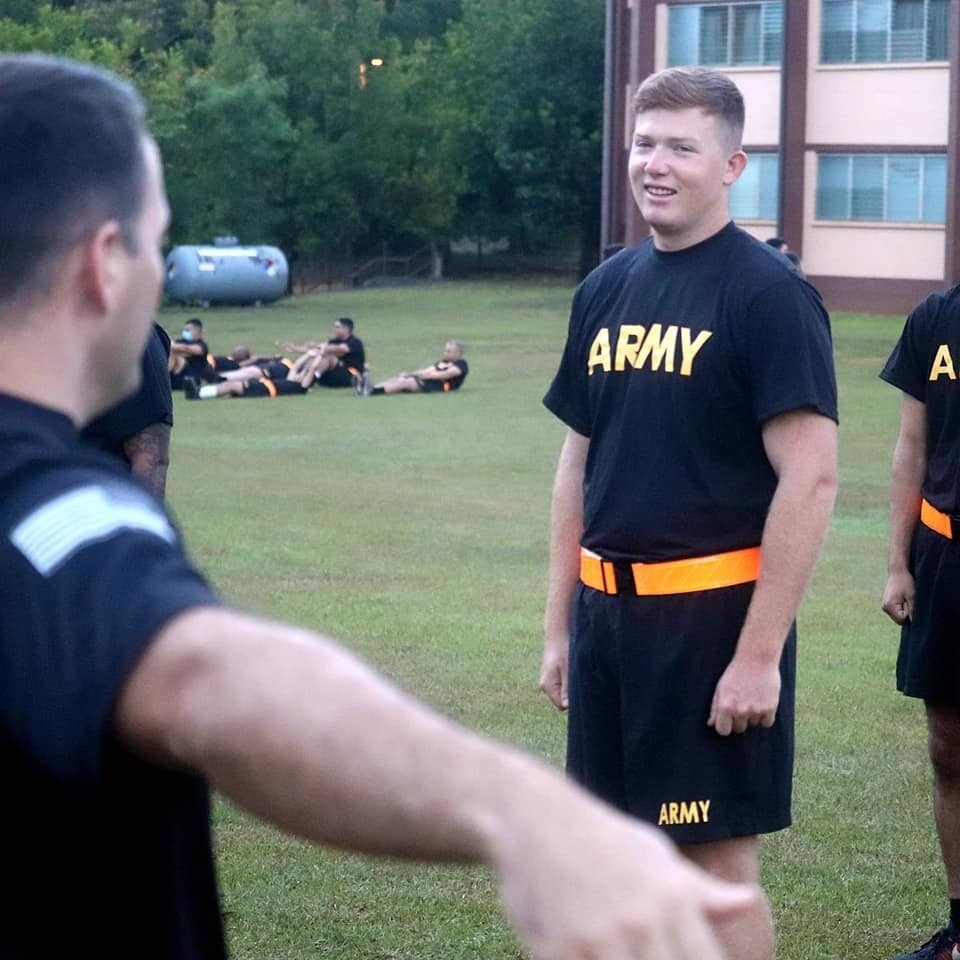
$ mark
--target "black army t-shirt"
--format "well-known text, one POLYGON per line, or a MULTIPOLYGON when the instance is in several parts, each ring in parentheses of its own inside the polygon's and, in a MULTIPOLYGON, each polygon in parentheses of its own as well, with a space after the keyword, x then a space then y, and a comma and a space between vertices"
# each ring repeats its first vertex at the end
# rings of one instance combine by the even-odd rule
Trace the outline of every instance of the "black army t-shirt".
POLYGON ((766 419, 804 407, 836 420, 837 402, 829 320, 816 291, 779 256, 731 223, 708 240, 678 252, 662 253, 649 240, 620 252, 590 274, 575 293, 566 345, 557 374, 543 402, 574 431, 591 439, 585 472, 583 545, 611 558, 653 561, 708 554, 757 545, 777 479, 764 451, 761 430, 766 419))
POLYGON ((931 295, 913 311, 907 320, 901 335, 880 375, 885 380, 926 405, 927 443, 927 460, 923 488, 924 497, 942 511, 952 514, 960 512, 960 445, 956 442, 960 432, 960 329, 960 284, 947 292, 931 295))
POLYGON ((363 370, 365 363, 365 351, 364 346, 361 340, 355 336, 351 335, 345 338, 334 338, 328 341, 331 344, 346 345, 348 349, 346 353, 340 357, 341 364, 346 367, 351 367, 358 370, 363 370))
POLYGON ((443 382, 449 384, 449 390, 456 390, 460 388, 469 372, 469 367, 467 361, 462 358, 449 361, 441 360, 437 362, 436 366, 439 372, 455 366, 459 371, 459 375, 443 382))

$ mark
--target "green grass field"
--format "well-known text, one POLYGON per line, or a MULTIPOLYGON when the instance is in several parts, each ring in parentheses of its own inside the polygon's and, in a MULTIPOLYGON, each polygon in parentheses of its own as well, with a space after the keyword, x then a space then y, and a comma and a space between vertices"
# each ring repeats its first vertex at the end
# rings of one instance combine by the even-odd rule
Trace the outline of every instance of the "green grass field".
MULTIPOLYGON (((446 338, 465 339, 471 374, 458 395, 357 399, 348 391, 321 390, 275 402, 226 400, 193 403, 177 398, 169 498, 194 557, 230 602, 336 635, 408 689, 469 726, 523 746, 553 764, 561 763, 565 727, 537 690, 551 479, 564 429, 539 404, 563 342, 572 287, 557 281, 438 285, 304 297, 257 310, 214 310, 203 313, 209 344, 222 353, 241 341, 264 353, 280 340, 326 336, 336 315, 353 316, 375 379, 436 359, 446 338)), ((885 571, 886 488, 889 458, 897 427, 898 395, 876 377, 901 328, 898 318, 835 316, 834 328, 841 397, 841 491, 828 545, 801 615, 795 827, 764 842, 764 880, 776 910, 782 960, 833 960, 891 955, 926 938, 946 913, 930 810, 921 707, 895 693, 892 678, 897 632, 878 609, 885 571)), ((218 802, 215 822, 232 955, 240 960, 324 957, 346 960, 504 960, 521 956, 497 909, 496 891, 484 870, 362 860, 293 841, 218 802)), ((167 308, 160 318, 174 335, 190 312, 167 308)))

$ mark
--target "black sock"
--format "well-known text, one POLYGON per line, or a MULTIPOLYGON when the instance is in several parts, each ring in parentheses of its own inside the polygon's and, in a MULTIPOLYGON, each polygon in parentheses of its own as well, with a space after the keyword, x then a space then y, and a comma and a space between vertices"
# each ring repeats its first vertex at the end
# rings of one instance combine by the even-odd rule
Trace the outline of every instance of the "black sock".
POLYGON ((385 394, 385 388, 377 386, 372 388, 369 395, 374 396, 381 395, 385 394))
POLYGON ((956 929, 960 929, 960 898, 955 899, 951 897, 950 902, 950 922, 952 927, 956 929))

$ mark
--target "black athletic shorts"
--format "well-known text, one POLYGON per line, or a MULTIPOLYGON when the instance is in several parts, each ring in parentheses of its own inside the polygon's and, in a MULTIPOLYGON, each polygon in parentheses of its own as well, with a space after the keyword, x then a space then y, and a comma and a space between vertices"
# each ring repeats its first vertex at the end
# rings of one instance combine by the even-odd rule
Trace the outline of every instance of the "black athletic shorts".
POLYGON ((284 381, 293 365, 293 363, 289 361, 271 361, 259 365, 262 373, 263 377, 277 381, 284 381))
POLYGON ((341 363, 322 374, 316 381, 320 386, 337 388, 344 387, 351 387, 353 384, 353 376, 357 371, 347 367, 341 363))
POLYGON ((897 667, 897 689, 909 696, 920 698, 936 703, 960 707, 960 543, 946 538, 918 523, 911 547, 910 563, 916 586, 912 620, 902 627, 897 667))
POLYGON ((266 377, 259 380, 245 381, 242 397, 272 397, 304 394, 308 392, 307 388, 302 386, 299 382, 292 380, 271 380, 266 377))
POLYGON ((438 392, 451 392, 455 389, 452 385, 452 381, 433 380, 416 378, 416 381, 420 390, 427 393, 438 392))
POLYGON ((184 388, 184 379, 189 377, 204 383, 216 383, 221 379, 215 369, 208 364, 204 364, 200 369, 192 368, 188 365, 180 371, 176 373, 170 371, 170 381, 172 390, 179 390, 184 388))
POLYGON ((631 594, 609 596, 580 584, 576 596, 569 671, 568 773, 588 789, 624 811, 661 827, 675 843, 688 844, 770 832, 790 826, 793 769, 796 636, 792 627, 781 662, 782 689, 776 722, 772 728, 751 727, 744 733, 721 737, 707 723, 716 683, 731 660, 754 585, 749 584, 674 596, 638 597, 631 594))

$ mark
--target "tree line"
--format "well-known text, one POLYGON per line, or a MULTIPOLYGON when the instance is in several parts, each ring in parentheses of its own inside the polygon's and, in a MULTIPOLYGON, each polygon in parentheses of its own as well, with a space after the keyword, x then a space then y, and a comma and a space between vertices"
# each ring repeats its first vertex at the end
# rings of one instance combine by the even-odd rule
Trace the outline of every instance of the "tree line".
POLYGON ((598 242, 603 80, 603 4, 598 0, 50 0, 0 0, 0 50, 50 52, 99 63, 132 80, 147 100, 152 129, 162 149, 172 210, 171 243, 203 243, 227 233, 246 243, 275 243, 292 258, 347 260, 461 238, 508 238, 513 251, 534 252, 579 243, 585 266, 595 257, 598 242))

